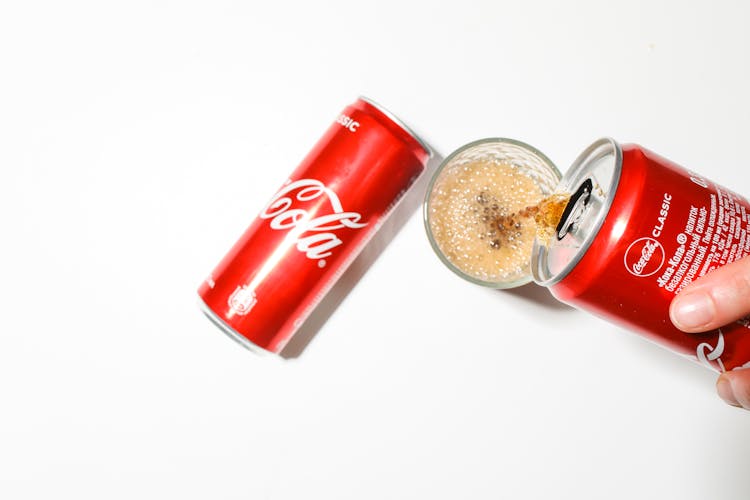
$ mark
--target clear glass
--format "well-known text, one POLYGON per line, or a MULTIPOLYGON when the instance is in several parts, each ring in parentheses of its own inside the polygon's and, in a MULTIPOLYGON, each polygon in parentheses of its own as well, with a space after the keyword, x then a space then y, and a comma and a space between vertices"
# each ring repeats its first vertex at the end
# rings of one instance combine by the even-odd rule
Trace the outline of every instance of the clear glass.
MULTIPOLYGON (((470 163, 481 162, 509 165, 518 172, 532 180, 535 185, 539 187, 544 196, 553 194, 562 176, 553 163, 543 154, 531 146, 522 142, 505 138, 487 138, 464 145, 448 156, 438 168, 430 181, 423 207, 423 217, 426 231, 432 248, 443 263, 453 272, 467 281, 480 285, 493 288, 512 288, 529 283, 532 279, 530 265, 526 265, 522 270, 499 281, 488 281, 467 273, 455 265, 446 255, 433 234, 433 223, 431 219, 433 195, 442 178, 451 175, 454 170, 470 163)), ((529 260, 531 256, 531 248, 529 248, 529 260)))

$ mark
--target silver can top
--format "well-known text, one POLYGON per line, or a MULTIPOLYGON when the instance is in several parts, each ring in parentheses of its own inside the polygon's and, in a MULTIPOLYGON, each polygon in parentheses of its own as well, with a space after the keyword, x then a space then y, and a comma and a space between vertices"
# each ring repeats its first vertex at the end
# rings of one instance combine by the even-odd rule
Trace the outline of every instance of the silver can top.
POLYGON ((622 165, 622 153, 620 145, 610 138, 602 138, 591 145, 579 156, 563 177, 557 188, 557 192, 567 192, 571 196, 553 236, 544 242, 537 239, 534 244, 531 261, 531 270, 535 283, 544 286, 551 286, 563 279, 577 264, 583 256, 600 230, 610 208, 619 182, 622 165))

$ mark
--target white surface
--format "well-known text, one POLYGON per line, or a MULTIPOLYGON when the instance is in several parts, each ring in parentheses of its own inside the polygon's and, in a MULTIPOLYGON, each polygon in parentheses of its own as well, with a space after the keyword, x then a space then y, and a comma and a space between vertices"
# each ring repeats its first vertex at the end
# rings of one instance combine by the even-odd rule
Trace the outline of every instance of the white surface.
POLYGON ((2 222, 0 356, 0 497, 9 498, 491 499, 749 498, 750 414, 726 406, 714 395, 713 374, 588 315, 555 304, 545 290, 530 288, 504 293, 474 287, 453 276, 431 253, 417 208, 422 192, 415 193, 345 280, 351 290, 299 358, 287 361, 257 357, 235 345, 199 314, 194 290, 341 109, 361 93, 377 100, 419 131, 443 156, 465 142, 487 136, 508 136, 534 144, 564 169, 584 147, 603 134, 642 144, 744 194, 750 193, 746 148, 750 127, 750 8, 747 2, 376 2, 264 2, 91 2, 5 2, 0 8, 0 216, 2 222))

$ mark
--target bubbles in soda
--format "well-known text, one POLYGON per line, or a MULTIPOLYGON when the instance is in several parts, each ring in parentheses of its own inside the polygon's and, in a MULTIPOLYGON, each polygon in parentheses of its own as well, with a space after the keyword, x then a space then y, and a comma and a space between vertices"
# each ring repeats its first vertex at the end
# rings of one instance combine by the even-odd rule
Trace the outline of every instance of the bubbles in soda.
POLYGON ((428 208, 430 212, 430 230, 436 243, 445 257, 456 267, 469 276, 487 282, 509 282, 528 275, 532 249, 535 236, 545 242, 552 236, 570 196, 557 194, 545 196, 535 179, 508 161, 479 160, 458 165, 443 173, 434 186, 428 208))

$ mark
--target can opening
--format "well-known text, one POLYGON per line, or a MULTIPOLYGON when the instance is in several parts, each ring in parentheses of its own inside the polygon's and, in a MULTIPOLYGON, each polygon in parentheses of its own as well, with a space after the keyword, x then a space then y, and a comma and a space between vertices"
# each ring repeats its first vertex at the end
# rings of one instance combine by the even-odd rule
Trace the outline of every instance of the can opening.
POLYGON ((583 216, 590 199, 593 188, 593 181, 588 177, 571 196, 569 201, 563 212, 562 217, 556 228, 557 240, 560 241, 570 232, 574 231, 576 226, 578 225, 583 216))
POLYGON ((551 286, 558 282, 574 268, 584 255, 600 229, 608 212, 618 185, 622 163, 622 152, 620 146, 612 139, 604 138, 595 142, 580 155, 563 177, 557 188, 558 191, 571 193, 570 201, 565 208, 560 222, 556 228, 556 237, 548 241, 536 240, 533 247, 531 269, 535 282, 543 286, 551 286))

